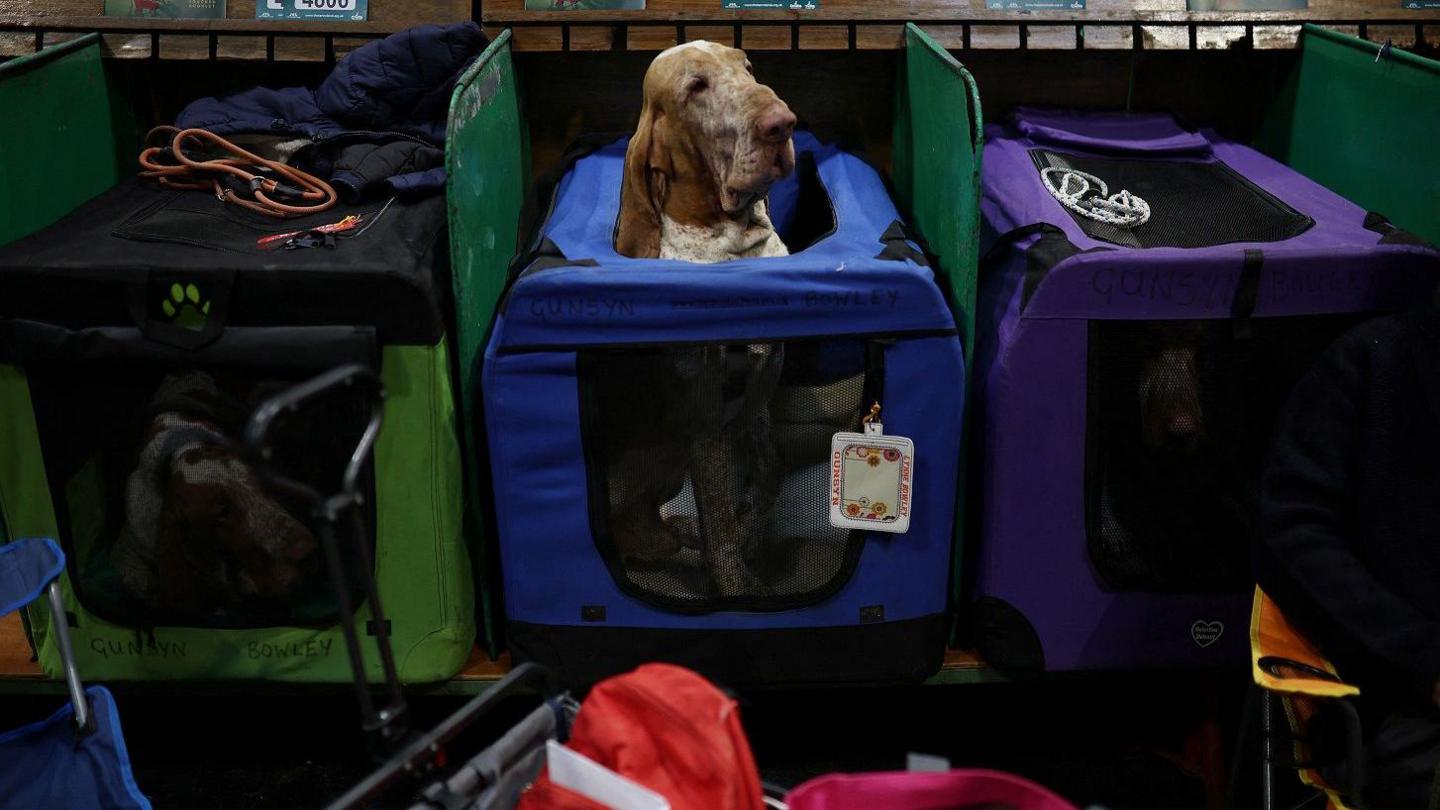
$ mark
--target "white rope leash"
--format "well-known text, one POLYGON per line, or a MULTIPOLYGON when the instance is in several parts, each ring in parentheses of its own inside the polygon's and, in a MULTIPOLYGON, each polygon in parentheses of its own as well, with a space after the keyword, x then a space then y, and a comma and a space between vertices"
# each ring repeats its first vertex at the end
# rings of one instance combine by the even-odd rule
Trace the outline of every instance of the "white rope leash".
POLYGON ((1149 204, 1142 198, 1124 189, 1111 195, 1105 182, 1093 174, 1066 167, 1047 167, 1042 170, 1042 177, 1049 191, 1063 206, 1081 216, 1120 228, 1131 229, 1138 227, 1148 221, 1151 211, 1149 204), (1095 195, 1086 199, 1085 195, 1093 191, 1095 195))

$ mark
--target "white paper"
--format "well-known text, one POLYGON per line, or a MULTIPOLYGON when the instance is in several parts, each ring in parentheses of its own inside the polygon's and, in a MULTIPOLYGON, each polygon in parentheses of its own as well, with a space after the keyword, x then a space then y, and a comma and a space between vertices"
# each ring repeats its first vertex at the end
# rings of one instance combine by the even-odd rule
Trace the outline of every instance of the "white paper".
POLYGON ((550 739, 547 743, 547 769, 551 782, 616 810, 669 810, 670 805, 663 796, 550 739))

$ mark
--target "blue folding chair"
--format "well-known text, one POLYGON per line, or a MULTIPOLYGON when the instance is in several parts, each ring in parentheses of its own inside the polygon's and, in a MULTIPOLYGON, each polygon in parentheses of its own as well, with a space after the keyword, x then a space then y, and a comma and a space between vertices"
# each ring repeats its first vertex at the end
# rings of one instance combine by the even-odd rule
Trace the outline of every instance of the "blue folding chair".
POLYGON ((134 781, 113 696, 102 686, 82 687, 74 661, 58 579, 65 566, 64 554, 52 539, 23 539, 0 547, 0 616, 4 616, 45 595, 48 601, 71 700, 69 704, 42 721, 0 734, 0 810, 150 810, 151 806, 134 781))

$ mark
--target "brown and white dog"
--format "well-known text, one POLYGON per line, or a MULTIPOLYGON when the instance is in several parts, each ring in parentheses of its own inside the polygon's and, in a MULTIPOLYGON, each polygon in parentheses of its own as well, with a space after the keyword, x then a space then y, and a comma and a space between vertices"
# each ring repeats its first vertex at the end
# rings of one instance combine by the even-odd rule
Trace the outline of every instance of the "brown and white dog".
POLYGON ((142 437, 137 462, 125 485, 126 523, 110 555, 127 590, 151 609, 196 619, 229 616, 292 599, 317 547, 311 532, 266 492, 254 470, 239 456, 222 425, 236 421, 244 415, 208 374, 196 371, 166 376, 152 399, 153 415, 142 437))
POLYGON ((716 262, 739 258, 786 255, 787 251, 771 225, 765 197, 772 184, 792 171, 796 157, 791 137, 797 118, 771 88, 756 81, 743 51, 703 40, 668 48, 654 59, 643 81, 643 104, 637 129, 627 149, 616 244, 619 253, 636 258, 670 258, 698 262, 716 262))
MULTIPOLYGON (((609 483, 610 529, 621 554, 631 560, 665 560, 685 547, 698 548, 712 593, 724 597, 757 596, 771 592, 752 567, 783 481, 768 408, 782 365, 780 345, 676 347, 645 358, 612 357, 599 378, 601 423, 616 427, 602 436, 609 483), (681 491, 689 476, 698 522, 681 516, 663 517, 661 508, 681 491)), ((700 40, 672 48, 658 55, 647 71, 639 125, 627 148, 616 242, 617 252, 635 258, 663 258, 712 263, 742 258, 784 256, 788 251, 769 220, 767 191, 795 168, 792 134, 797 119, 774 91, 756 81, 743 51, 700 40)))

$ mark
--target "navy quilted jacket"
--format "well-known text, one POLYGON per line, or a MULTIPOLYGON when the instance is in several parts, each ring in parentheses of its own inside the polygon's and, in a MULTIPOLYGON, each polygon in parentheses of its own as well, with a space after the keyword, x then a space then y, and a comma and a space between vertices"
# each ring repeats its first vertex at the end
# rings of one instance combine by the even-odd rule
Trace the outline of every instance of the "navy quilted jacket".
POLYGON ((255 88, 228 96, 203 98, 188 105, 177 118, 176 126, 205 128, 220 134, 265 133, 303 138, 315 142, 296 153, 291 162, 328 177, 342 194, 353 199, 371 192, 417 194, 444 190, 443 148, 449 99, 456 79, 486 45, 486 38, 474 22, 445 25, 424 25, 402 31, 357 49, 342 59, 318 88, 255 88))

